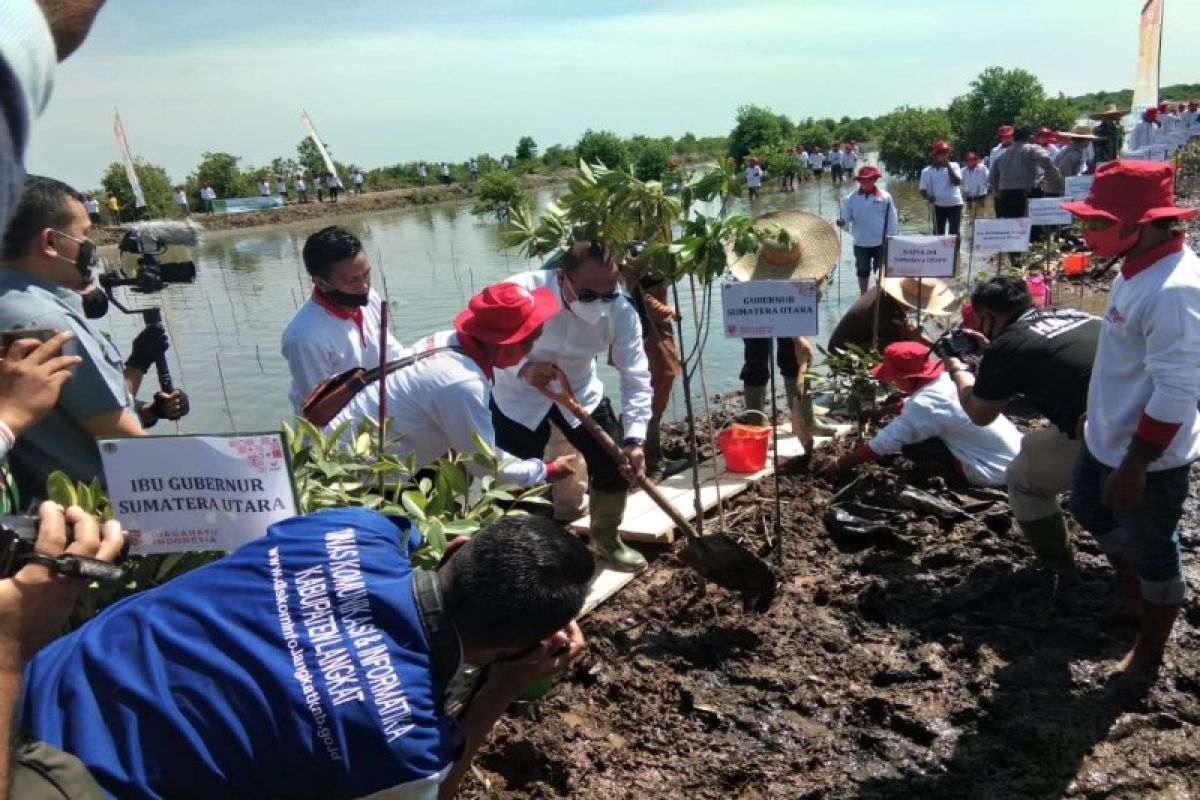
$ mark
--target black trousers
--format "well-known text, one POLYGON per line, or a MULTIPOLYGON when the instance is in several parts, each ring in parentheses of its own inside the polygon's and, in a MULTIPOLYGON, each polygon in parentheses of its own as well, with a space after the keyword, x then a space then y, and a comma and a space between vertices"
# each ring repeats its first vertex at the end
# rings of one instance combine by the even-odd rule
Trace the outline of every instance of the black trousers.
POLYGON ((997 218, 1018 218, 1026 216, 1028 191, 1020 189, 1011 189, 1009 190, 1001 190, 995 197, 995 212, 997 218))
POLYGON ((962 205, 945 207, 934 205, 935 223, 934 235, 959 235, 963 208, 962 205))
MULTIPOLYGON (((740 376, 743 383, 753 386, 766 386, 770 380, 770 358, 771 338, 751 338, 744 340, 744 361, 740 376)), ((796 359, 794 341, 787 338, 775 339, 776 345, 776 363, 781 375, 792 380, 798 376, 799 366, 796 359)))
POLYGON ((860 278, 867 278, 878 270, 882 262, 884 248, 882 244, 873 247, 853 245, 853 250, 855 258, 856 276, 860 278))
MULTIPOLYGON (((580 425, 571 428, 556 404, 533 431, 504 415, 493 400, 490 405, 497 446, 520 459, 542 458, 550 436, 550 423, 554 424, 583 457, 588 469, 591 487, 599 491, 615 493, 627 491, 629 486, 618 470, 617 465, 600 444, 580 425)), ((621 426, 606 396, 590 415, 616 442, 622 439, 621 426)))

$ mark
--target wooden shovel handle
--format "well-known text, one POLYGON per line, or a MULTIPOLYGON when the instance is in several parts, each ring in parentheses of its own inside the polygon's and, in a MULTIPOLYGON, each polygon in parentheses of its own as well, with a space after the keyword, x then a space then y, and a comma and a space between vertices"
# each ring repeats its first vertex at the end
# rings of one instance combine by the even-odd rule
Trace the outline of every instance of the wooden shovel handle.
MULTIPOLYGON (((562 389, 557 392, 546 387, 538 388, 543 395, 568 409, 617 464, 625 462, 625 456, 619 445, 611 437, 583 408, 575 397, 570 382, 561 369, 555 366, 556 379, 562 389)), ((699 535, 689 521, 685 519, 653 482, 643 475, 634 481, 671 519, 689 538, 698 538, 699 535)))

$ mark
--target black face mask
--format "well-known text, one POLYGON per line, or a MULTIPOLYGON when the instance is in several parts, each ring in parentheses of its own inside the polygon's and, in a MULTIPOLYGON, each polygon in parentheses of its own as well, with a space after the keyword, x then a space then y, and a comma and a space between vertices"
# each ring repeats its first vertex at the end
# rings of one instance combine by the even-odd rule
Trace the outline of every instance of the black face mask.
POLYGON ((369 301, 369 293, 359 294, 355 294, 334 290, 320 289, 321 293, 327 298, 337 304, 350 307, 364 307, 368 305, 369 301))
POLYGON ((107 295, 104 290, 98 287, 93 287, 80 294, 85 316, 89 319, 99 319, 105 316, 108 312, 110 303, 107 295))
POLYGON ((78 244, 77 254, 73 262, 72 262, 85 281, 90 279, 91 271, 97 260, 97 252, 95 243, 88 239, 80 239, 57 230, 57 234, 78 244))

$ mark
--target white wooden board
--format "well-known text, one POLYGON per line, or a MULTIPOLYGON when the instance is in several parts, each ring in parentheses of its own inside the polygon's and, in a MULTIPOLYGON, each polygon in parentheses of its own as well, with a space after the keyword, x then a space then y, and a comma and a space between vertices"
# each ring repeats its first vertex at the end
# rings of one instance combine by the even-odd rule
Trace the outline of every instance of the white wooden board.
MULTIPOLYGON (((621 538, 631 542, 645 542, 668 543, 675 539, 675 526, 669 516, 657 506, 645 492, 637 491, 630 495, 620 530, 621 538)), ((774 471, 771 455, 769 450, 766 468, 755 473, 736 473, 725 470, 724 459, 717 455, 716 464, 706 462, 700 466, 702 510, 707 511, 716 506, 719 498, 724 500, 735 496, 774 471)), ((658 483, 660 490, 685 519, 691 520, 695 517, 691 469, 658 483)), ((790 425, 781 425, 779 442, 780 466, 803 454, 803 446, 791 432, 790 425)), ((571 524, 570 528, 577 533, 586 533, 590 526, 590 517, 584 517, 571 524)), ((823 437, 817 437, 816 445, 828 440, 823 437)))

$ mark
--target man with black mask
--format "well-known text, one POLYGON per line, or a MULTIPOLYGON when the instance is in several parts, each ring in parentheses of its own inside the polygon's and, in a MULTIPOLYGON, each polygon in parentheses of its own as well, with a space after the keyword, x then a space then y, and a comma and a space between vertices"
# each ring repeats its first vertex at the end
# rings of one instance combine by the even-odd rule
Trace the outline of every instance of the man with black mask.
MULTIPOLYGON (((292 381, 289 396, 295 411, 299 415, 305 396, 323 380, 355 367, 374 367, 380 364, 381 300, 371 288, 371 266, 360 241, 354 234, 340 226, 329 226, 309 236, 302 251, 305 267, 313 282, 313 294, 296 312, 283 333, 282 353, 289 365, 292 381)), ((402 348, 389 331, 386 336, 387 361, 402 357, 402 348)))
POLYGON ((47 474, 60 468, 75 481, 104 480, 96 438, 111 436, 141 435, 160 418, 178 419, 189 410, 184 392, 156 393, 152 402, 141 405, 134 400, 146 371, 168 348, 166 333, 160 326, 145 329, 134 339, 129 358, 125 360, 111 340, 88 320, 79 291, 90 283, 96 247, 88 238, 91 224, 80 194, 63 182, 33 175, 26 180, 17 210, 4 236, 0 262, 0 329, 49 329, 72 332, 75 336, 71 349, 83 359, 63 388, 57 404, 42 422, 25 432, 11 454, 18 486, 26 499, 44 495, 47 474))

